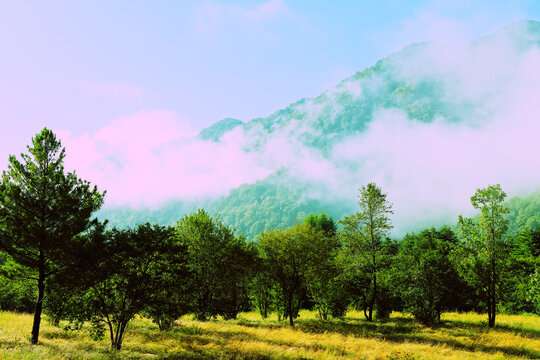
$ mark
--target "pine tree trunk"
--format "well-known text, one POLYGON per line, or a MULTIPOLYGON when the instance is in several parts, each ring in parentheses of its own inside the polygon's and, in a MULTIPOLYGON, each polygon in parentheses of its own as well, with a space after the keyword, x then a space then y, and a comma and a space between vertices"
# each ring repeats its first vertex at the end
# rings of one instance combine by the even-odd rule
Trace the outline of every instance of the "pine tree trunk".
POLYGON ((36 301, 34 312, 34 319, 33 323, 31 343, 36 345, 38 342, 40 327, 42 308, 44 296, 45 284, 45 265, 44 256, 42 251, 40 251, 39 260, 39 265, 38 288, 38 297, 36 301))

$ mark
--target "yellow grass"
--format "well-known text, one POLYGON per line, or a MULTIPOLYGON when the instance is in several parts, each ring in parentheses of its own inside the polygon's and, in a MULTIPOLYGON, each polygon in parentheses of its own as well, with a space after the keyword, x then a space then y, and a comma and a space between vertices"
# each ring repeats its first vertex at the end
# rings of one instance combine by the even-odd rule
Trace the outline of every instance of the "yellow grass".
POLYGON ((32 315, 0 312, 0 359, 333 359, 511 359, 540 359, 540 317, 499 315, 496 329, 487 329, 486 315, 449 313, 443 315, 443 325, 432 328, 422 326, 406 315, 394 313, 389 321, 368 323, 359 312, 352 312, 343 320, 331 320, 324 322, 317 320, 314 312, 302 311, 295 327, 291 328, 284 322, 277 322, 275 316, 265 320, 255 313, 243 313, 235 321, 214 320, 200 323, 187 316, 180 319, 171 331, 161 332, 149 319, 137 318, 130 326, 121 351, 110 350, 107 338, 101 341, 92 341, 86 331, 65 331, 43 321, 39 346, 30 346, 29 339, 32 322, 32 315))

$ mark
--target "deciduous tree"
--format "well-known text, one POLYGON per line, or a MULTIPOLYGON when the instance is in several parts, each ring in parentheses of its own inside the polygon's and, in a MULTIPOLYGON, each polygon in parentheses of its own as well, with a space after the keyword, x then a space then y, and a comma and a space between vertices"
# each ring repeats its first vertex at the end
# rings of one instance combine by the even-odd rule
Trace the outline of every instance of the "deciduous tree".
POLYGON ((309 225, 314 231, 322 233, 323 236, 318 243, 312 244, 318 248, 311 250, 312 258, 309 263, 306 276, 306 282, 310 297, 315 303, 319 318, 326 320, 329 314, 340 316, 344 315, 345 310, 343 304, 346 303, 345 294, 342 283, 338 278, 341 272, 343 271, 336 260, 340 246, 341 245, 336 235, 337 231, 337 226, 333 219, 324 213, 318 214, 311 214, 304 220, 304 224, 309 225))
POLYGON ((372 315, 374 306, 377 300, 378 292, 378 287, 377 278, 381 265, 383 255, 383 241, 392 227, 389 215, 393 214, 392 205, 387 199, 387 194, 382 191, 375 183, 370 183, 361 188, 358 203, 360 210, 354 214, 345 217, 340 222, 343 226, 342 237, 345 245, 353 258, 352 261, 361 265, 369 274, 371 280, 367 297, 367 306, 368 312, 366 317, 368 321, 372 321, 372 315))
POLYGON ((503 204, 506 194, 499 185, 491 185, 484 189, 477 189, 475 193, 471 198, 471 203, 473 207, 481 212, 477 222, 469 218, 464 218, 460 215, 458 221, 469 251, 467 256, 464 260, 463 268, 468 278, 479 286, 486 302, 488 314, 488 327, 495 327, 496 309, 499 298, 499 286, 504 273, 505 259, 508 249, 505 242, 504 236, 508 228, 505 216, 509 211, 503 204))
POLYGON ((461 284, 457 271, 451 262, 451 254, 457 243, 457 238, 450 228, 444 227, 439 230, 431 229, 424 230, 417 234, 407 234, 400 243, 399 253, 393 266, 393 283, 403 302, 404 309, 414 315, 416 319, 425 324, 432 325, 440 321, 440 316, 443 311, 451 309, 455 306, 458 288, 461 284))
POLYGON ((192 272, 194 284, 193 290, 194 304, 194 311, 198 320, 205 320, 212 316, 221 315, 227 318, 234 318, 242 307, 243 303, 249 304, 247 292, 249 276, 255 256, 255 249, 246 243, 243 236, 236 236, 232 229, 218 219, 211 218, 203 209, 195 213, 187 215, 178 222, 175 228, 174 233, 177 240, 186 247, 188 256, 188 268, 192 272))
POLYGON ((335 247, 331 239, 325 237, 324 233, 313 228, 309 224, 297 224, 292 227, 284 229, 274 229, 260 234, 259 245, 261 254, 266 261, 267 272, 278 285, 279 290, 278 295, 285 317, 289 318, 290 325, 294 327, 294 319, 298 314, 301 298, 306 290, 310 274, 316 271, 317 267, 326 265, 332 250, 335 247))

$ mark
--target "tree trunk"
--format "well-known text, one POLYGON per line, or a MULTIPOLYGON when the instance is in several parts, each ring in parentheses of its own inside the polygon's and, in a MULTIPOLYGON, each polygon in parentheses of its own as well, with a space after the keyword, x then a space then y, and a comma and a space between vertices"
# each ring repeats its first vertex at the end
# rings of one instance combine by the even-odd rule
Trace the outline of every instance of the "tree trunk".
POLYGON ((290 293, 288 299, 289 318, 290 326, 293 327, 294 327, 293 314, 293 293, 290 293))
POLYGON ((367 321, 369 318, 369 317, 367 313, 367 298, 364 292, 363 297, 363 309, 364 315, 367 321))
POLYGON ((112 348, 113 347, 115 342, 114 337, 114 331, 112 323, 107 316, 107 323, 109 327, 111 343, 112 348))
POLYGON ((118 325, 117 331, 114 340, 111 345, 112 349, 117 350, 121 350, 122 343, 123 341, 123 337, 127 323, 128 322, 120 322, 118 325))
POLYGON ((121 347, 122 343, 121 338, 120 340, 116 340, 111 344, 111 348, 114 350, 121 350, 121 347))
POLYGON ((493 328, 495 325, 496 301, 496 277, 495 260, 492 254, 492 258, 490 260, 490 271, 488 277, 488 287, 487 291, 488 305, 488 327, 493 328))
POLYGON ((38 288, 38 296, 36 301, 34 313, 34 317, 31 342, 33 344, 37 344, 38 342, 40 327, 42 308, 44 296, 45 284, 45 264, 44 255, 42 251, 40 251, 39 258, 39 265, 38 288))
POLYGON ((293 309, 294 295, 294 291, 291 291, 287 296, 287 303, 288 301, 287 307, 289 314, 289 325, 291 325, 291 327, 294 327, 294 317, 293 313, 294 313, 293 309))
POLYGON ((489 295, 488 306, 488 327, 493 328, 495 325, 495 314, 496 310, 494 288, 494 284, 491 284, 490 289, 489 287, 489 292, 488 297, 489 295))
POLYGON ((373 282, 373 290, 372 295, 369 301, 368 308, 368 314, 367 321, 369 322, 373 321, 373 310, 376 297, 376 278, 374 273, 373 282))
POLYGON ((232 307, 230 317, 231 315, 231 319, 236 319, 237 317, 239 305, 238 307, 238 301, 237 288, 236 284, 234 284, 233 291, 232 307))
POLYGON ((373 265, 372 274, 373 290, 369 305, 369 316, 368 320, 369 322, 373 321, 373 311, 374 307, 377 297, 377 285, 376 268, 376 264, 375 255, 373 255, 373 260, 372 267, 373 265))
POLYGON ((264 301, 260 310, 261 316, 264 320, 265 319, 268 317, 268 306, 266 301, 264 301))
POLYGON ((492 259, 492 272, 491 276, 492 276, 491 280, 492 282, 491 287, 491 291, 490 295, 492 306, 492 311, 491 320, 488 325, 488 326, 492 328, 495 326, 496 308, 496 302, 497 304, 496 297, 496 268, 495 259, 492 259))

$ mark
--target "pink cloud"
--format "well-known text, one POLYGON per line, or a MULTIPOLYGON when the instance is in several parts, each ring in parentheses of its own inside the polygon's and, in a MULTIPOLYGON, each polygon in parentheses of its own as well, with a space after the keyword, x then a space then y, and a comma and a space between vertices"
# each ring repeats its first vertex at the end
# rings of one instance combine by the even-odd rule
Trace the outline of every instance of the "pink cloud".
POLYGON ((174 113, 164 110, 160 111, 142 111, 118 118, 95 133, 74 137, 67 132, 57 131, 67 151, 66 168, 70 170, 76 169, 80 176, 98 185, 100 189, 108 191, 107 205, 135 205, 156 206, 171 199, 192 199, 219 196, 246 182, 253 182, 268 175, 270 171, 257 164, 256 155, 244 153, 241 142, 236 142, 232 139, 224 143, 209 142, 200 140, 189 123, 174 113))

